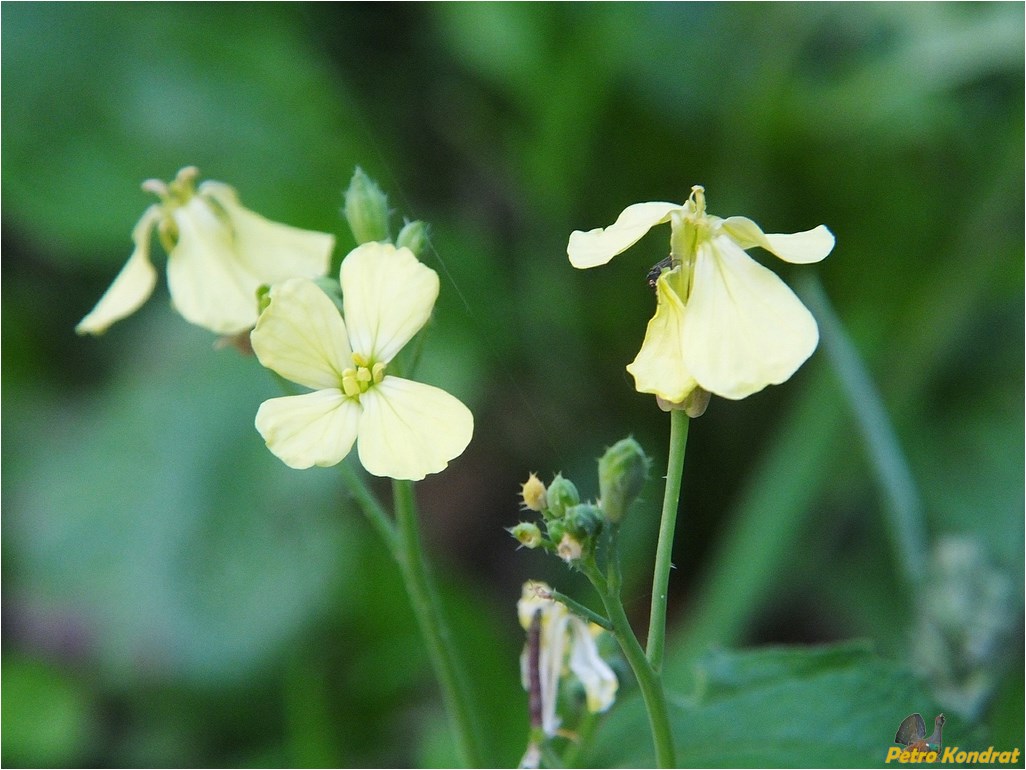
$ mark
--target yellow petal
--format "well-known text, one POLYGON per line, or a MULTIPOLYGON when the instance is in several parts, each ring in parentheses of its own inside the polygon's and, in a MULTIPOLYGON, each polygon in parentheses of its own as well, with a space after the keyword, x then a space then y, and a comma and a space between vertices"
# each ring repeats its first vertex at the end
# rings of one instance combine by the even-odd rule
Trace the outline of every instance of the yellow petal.
POLYGON ((221 183, 208 181, 200 186, 198 194, 212 197, 226 212, 234 232, 236 253, 244 266, 262 284, 272 284, 294 277, 318 278, 327 274, 335 239, 333 235, 294 227, 271 221, 241 206, 233 189, 221 183))
POLYGON ((686 366, 704 389, 727 398, 741 399, 771 384, 778 384, 788 379, 813 352, 818 342, 818 328, 812 316, 790 289, 771 271, 755 262, 729 237, 722 235, 701 243, 697 249, 692 290, 689 300, 682 338, 686 366))
POLYGON ((439 388, 387 375, 382 382, 374 386, 360 397, 364 412, 359 428, 359 456, 364 468, 373 475, 398 479, 420 480, 429 474, 443 470, 451 460, 460 455, 469 443, 473 432, 473 417, 469 410, 457 399, 439 388))
POLYGON ((772 253, 779 258, 790 263, 805 264, 821 261, 830 253, 835 243, 834 235, 823 224, 811 230, 790 234, 765 234, 756 223, 746 217, 730 217, 722 221, 722 230, 743 249, 759 246, 772 253))
POLYGON ((605 712, 613 703, 618 689, 618 681, 616 675, 600 655, 596 644, 587 624, 578 617, 570 617, 570 630, 573 638, 569 664, 570 668, 581 682, 585 690, 587 706, 591 713, 605 712))
POLYGON ((672 403, 682 402, 698 383, 686 365, 683 352, 682 333, 685 315, 685 306, 669 282, 677 279, 681 266, 661 275, 656 284, 658 304, 655 315, 649 322, 641 349, 633 362, 626 369, 634 376, 637 391, 644 393, 652 393, 672 403))
POLYGON ((168 259, 168 282, 175 308, 189 321, 220 334, 237 334, 253 327, 258 316, 257 288, 295 277, 316 278, 326 273, 334 240, 330 235, 294 228, 267 220, 239 205, 232 188, 219 183, 206 181, 188 202, 173 213, 178 232, 178 240, 168 259))
POLYGON ((605 228, 598 228, 587 231, 575 231, 571 233, 567 249, 569 260, 575 268, 584 269, 606 264, 615 256, 628 248, 639 240, 655 225, 668 221, 671 212, 681 208, 678 204, 662 202, 648 202, 629 205, 613 224, 605 228))
POLYGON ((336 306, 317 285, 308 279, 298 278, 273 286, 270 292, 270 303, 260 317, 250 337, 253 349, 261 364, 289 380, 314 389, 339 388, 344 370, 352 365, 352 355, 347 340, 346 327, 336 306))
POLYGON ((271 399, 261 405, 256 415, 255 424, 271 452, 292 468, 303 469, 313 466, 332 466, 343 460, 356 440, 361 409, 357 402, 343 396, 339 390, 322 390, 311 393, 271 399))
POLYGON ((435 272, 418 261, 411 250, 373 241, 359 246, 347 255, 342 264, 340 272, 344 313, 353 351, 376 361, 389 362, 424 325, 430 316, 439 291, 439 279, 435 272))
POLYGON ((102 334, 113 323, 135 312, 150 296, 156 283, 157 273, 150 259, 150 244, 153 227, 162 215, 158 204, 148 208, 133 230, 134 251, 113 282, 90 313, 85 316, 76 327, 77 334, 102 334))

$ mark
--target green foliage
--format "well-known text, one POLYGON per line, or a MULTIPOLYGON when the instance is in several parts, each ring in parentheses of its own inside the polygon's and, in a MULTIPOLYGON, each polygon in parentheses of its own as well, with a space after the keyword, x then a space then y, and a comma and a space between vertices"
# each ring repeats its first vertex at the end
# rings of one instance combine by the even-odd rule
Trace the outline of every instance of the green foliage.
MULTIPOLYGON (((865 642, 806 648, 766 648, 740 653, 721 651, 709 652, 696 663, 697 692, 691 697, 671 697, 671 716, 678 745, 678 761, 682 767, 880 767, 900 721, 914 711, 932 714, 939 712, 928 693, 906 666, 882 658, 865 642)), ((645 748, 626 736, 644 733, 644 715, 634 703, 612 715, 598 735, 595 754, 588 757, 589 766, 650 766, 651 758, 640 751, 645 748)), ((964 733, 956 722, 945 733, 948 742, 957 742, 964 733)))
MULTIPOLYGON (((442 292, 417 372, 472 406, 478 431, 468 453, 417 488, 427 540, 480 701, 494 765, 515 764, 527 734, 526 697, 518 684, 515 600, 526 577, 590 600, 559 562, 510 543, 519 487, 529 471, 591 480, 600 448, 629 432, 651 453, 657 479, 665 462, 666 418, 622 371, 637 351, 654 302, 644 276, 666 254, 656 237, 599 271, 572 271, 564 257, 568 232, 607 224, 629 202, 680 199, 698 182, 725 215, 745 211, 773 233, 829 224, 839 244, 817 273, 878 388, 923 499, 926 523, 913 545, 928 554, 943 535, 967 536, 1013 587, 1012 641, 984 660, 999 689, 977 718, 960 722, 943 703, 956 737, 1022 744, 1022 721, 1021 650, 1023 561, 1023 6, 1015 4, 420 4, 395 6, 387 16, 362 5, 12 4, 2 5, 4 270, 3 343, 4 764, 446 766, 455 756, 396 570, 330 471, 290 472, 266 452, 251 423, 258 403, 279 391, 250 358, 222 349, 167 308, 167 290, 98 341, 72 333, 129 254, 131 229, 150 200, 137 185, 190 164, 237 188, 245 205, 275 220, 339 234, 338 259, 354 244, 339 213, 343 191, 357 164, 381 184, 398 212, 431 225, 422 258, 442 276, 442 292), (116 714, 122 740, 109 741, 101 715, 116 714)), ((903 716, 935 707, 931 694, 897 662, 913 659, 916 596, 903 591, 884 523, 884 502, 835 376, 819 353, 795 379, 738 403, 716 399, 691 427, 674 571, 666 676, 672 690, 689 693, 701 658, 702 696, 674 700, 684 764, 876 765, 903 716), (708 654, 709 647, 872 638, 879 656, 856 646, 708 654)), ((660 491, 652 480, 621 529, 625 603, 641 617, 647 601, 660 491)), ((649 762, 639 704, 625 701, 599 726, 593 762, 649 762)))

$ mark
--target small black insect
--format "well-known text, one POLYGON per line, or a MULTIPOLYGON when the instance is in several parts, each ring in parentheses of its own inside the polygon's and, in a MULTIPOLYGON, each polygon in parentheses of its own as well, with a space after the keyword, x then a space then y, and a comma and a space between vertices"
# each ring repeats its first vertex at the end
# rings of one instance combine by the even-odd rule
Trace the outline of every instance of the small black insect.
POLYGON ((647 282, 650 288, 654 291, 656 288, 657 281, 663 270, 672 268, 673 264, 673 258, 671 254, 654 265, 647 273, 647 282))

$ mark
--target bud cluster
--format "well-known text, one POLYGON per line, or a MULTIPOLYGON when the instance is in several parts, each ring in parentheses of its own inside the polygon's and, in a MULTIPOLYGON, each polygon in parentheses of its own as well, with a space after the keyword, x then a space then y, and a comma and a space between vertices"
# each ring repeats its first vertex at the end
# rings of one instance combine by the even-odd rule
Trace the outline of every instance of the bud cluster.
POLYGON ((558 472, 547 487, 533 472, 521 487, 522 508, 541 514, 541 523, 521 522, 508 530, 521 545, 528 548, 542 547, 571 564, 593 555, 604 528, 615 527, 621 523, 629 508, 639 495, 647 477, 650 461, 634 438, 627 438, 611 446, 598 462, 600 501, 584 503, 575 484, 558 472))

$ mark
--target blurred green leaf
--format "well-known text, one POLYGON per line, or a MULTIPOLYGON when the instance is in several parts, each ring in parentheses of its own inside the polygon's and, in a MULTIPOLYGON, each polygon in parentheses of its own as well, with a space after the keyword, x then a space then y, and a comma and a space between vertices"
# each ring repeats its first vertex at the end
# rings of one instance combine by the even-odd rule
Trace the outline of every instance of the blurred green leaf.
MULTIPOLYGON (((697 694, 690 698, 671 696, 671 719, 681 767, 868 767, 881 765, 900 721, 911 712, 936 713, 936 708, 907 667, 878 657, 867 643, 854 642, 829 646, 765 648, 747 652, 713 651, 696 663, 697 694)), ((588 766, 651 766, 652 757, 643 713, 634 701, 613 713, 599 735, 588 766)), ((951 726, 952 737, 960 734, 958 725, 951 726)))

